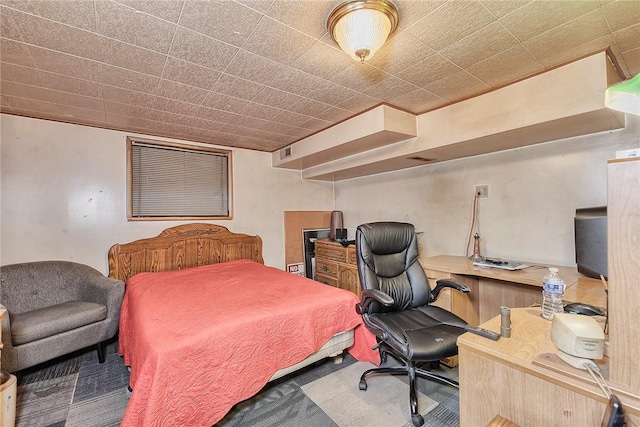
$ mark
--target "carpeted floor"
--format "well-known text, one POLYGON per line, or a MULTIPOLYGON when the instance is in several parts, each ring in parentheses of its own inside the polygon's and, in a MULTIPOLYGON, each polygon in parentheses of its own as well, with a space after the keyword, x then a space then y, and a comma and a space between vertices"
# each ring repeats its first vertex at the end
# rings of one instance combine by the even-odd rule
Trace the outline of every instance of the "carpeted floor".
MULTIPOLYGON (((358 389, 359 375, 371 365, 356 361, 348 354, 342 363, 336 365, 329 360, 270 383, 254 397, 236 405, 217 426, 222 427, 355 427, 359 425, 369 427, 411 427, 406 378, 384 375, 371 378, 366 393, 358 389)), ((77 427, 118 426, 127 404, 128 371, 117 351, 117 343, 111 343, 105 364, 99 364, 95 351, 81 352, 21 373, 18 377, 17 427, 55 427, 70 426, 77 427)), ((425 418, 425 426, 459 426, 458 394, 456 389, 429 381, 418 379, 420 411, 425 418)), ((457 380, 457 369, 442 368, 440 374, 457 380)))

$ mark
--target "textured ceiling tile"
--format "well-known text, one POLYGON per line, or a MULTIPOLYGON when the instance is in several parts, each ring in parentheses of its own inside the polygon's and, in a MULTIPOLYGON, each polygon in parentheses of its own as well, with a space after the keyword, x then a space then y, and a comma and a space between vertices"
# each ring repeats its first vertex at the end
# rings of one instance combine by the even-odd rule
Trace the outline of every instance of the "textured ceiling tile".
POLYGON ((240 3, 257 11, 261 13, 266 13, 271 6, 274 0, 236 0, 240 3))
POLYGON ((35 86, 42 86, 44 82, 43 77, 41 72, 35 68, 21 66, 5 62, 0 62, 0 76, 2 80, 8 81, 21 82, 19 83, 35 86))
POLYGON ((614 38, 618 46, 622 52, 638 48, 640 47, 640 24, 635 24, 637 25, 630 26, 618 31, 613 33, 614 38))
POLYGON ((193 104, 200 104, 207 95, 209 91, 203 89, 175 82, 169 80, 161 79, 157 89, 156 94, 161 97, 173 99, 193 104))
POLYGON ((159 77, 162 73, 163 68, 166 61, 166 56, 162 54, 112 39, 102 38, 100 45, 103 55, 103 62, 120 67, 139 72, 159 77))
POLYGON ((261 92, 256 95, 253 101, 262 104, 277 108, 290 110, 292 105, 294 105, 305 98, 284 91, 269 87, 265 87, 261 92))
POLYGON ((628 68, 630 75, 626 77, 640 73, 640 47, 639 49, 635 49, 628 51, 622 53, 622 56, 628 68))
POLYGON ((353 61, 352 66, 335 75, 329 80, 354 90, 363 92, 373 86, 383 81, 387 74, 383 71, 367 64, 363 64, 353 61))
POLYGON ((223 73, 221 76, 211 89, 213 91, 217 93, 247 100, 252 100, 265 86, 250 81, 237 78, 223 73))
POLYGON ((440 54, 459 66, 463 68, 515 46, 518 42, 500 23, 494 22, 472 34, 442 50, 440 54))
POLYGON ((304 53, 296 60, 293 66, 303 71, 325 79, 329 79, 336 74, 344 70, 353 65, 353 60, 343 52, 320 42, 316 42, 311 48, 304 53))
POLYGON ((452 102, 468 98, 475 94, 484 92, 490 89, 488 85, 482 82, 475 77, 464 70, 460 70, 459 72, 453 73, 446 76, 439 80, 433 82, 424 86, 425 90, 449 102, 452 102))
POLYGON ((336 105, 336 107, 355 113, 361 112, 381 103, 380 99, 363 94, 358 94, 336 105))
POLYGON ((617 55, 617 60, 620 56, 619 50, 615 46, 614 40, 610 34, 603 37, 561 52, 540 60, 543 65, 548 68, 553 67, 574 61, 576 58, 580 58, 594 53, 599 51, 603 51, 609 48, 613 53, 617 55))
POLYGON ((102 99, 95 98, 62 92, 39 87, 23 85, 11 82, 6 82, 3 85, 3 93, 8 96, 13 96, 54 103, 73 106, 90 109, 99 110, 104 110, 104 105, 102 99))
POLYGON ((307 34, 315 38, 321 37, 326 31, 326 19, 331 10, 336 4, 336 0, 316 0, 312 1, 300 0, 279 0, 274 2, 266 14, 278 21, 307 34))
POLYGON ((98 81, 102 73, 102 64, 99 62, 34 46, 30 46, 29 50, 34 61, 38 68, 42 70, 65 75, 85 80, 98 81))
POLYGON ((30 54, 28 47, 24 44, 19 42, 6 39, 0 39, 0 59, 4 62, 12 63, 18 65, 33 67, 35 66, 34 61, 30 54))
POLYGON ((3 0, 3 4, 30 14, 39 16, 75 27, 90 31, 95 32, 96 28, 96 22, 94 8, 94 2, 85 0, 71 0, 59 1, 43 0, 19 1, 3 0))
POLYGON ((170 50, 170 55, 177 58, 213 69, 223 71, 237 52, 238 48, 202 35, 190 30, 178 27, 172 46, 170 50))
POLYGON ((317 131, 325 129, 333 125, 333 123, 328 121, 322 120, 311 116, 308 120, 300 125, 301 128, 308 129, 313 131, 317 131))
POLYGON ((243 46, 244 49, 279 62, 286 64, 291 64, 308 49, 315 43, 315 39, 308 36, 270 18, 264 17, 243 46))
POLYGON ((495 17, 485 8, 479 2, 469 0, 467 1, 459 1, 449 2, 428 15, 407 29, 412 34, 417 38, 425 43, 434 50, 440 50, 449 45, 450 45, 496 20, 495 17))
POLYGON ((499 87, 508 83, 538 72, 543 70, 543 66, 525 49, 520 44, 518 46, 470 66, 467 71, 491 87, 499 87))
POLYGON ((106 120, 106 114, 103 109, 99 110, 95 109, 87 109, 75 106, 69 105, 62 105, 59 110, 60 114, 67 119, 73 119, 73 121, 80 120, 85 123, 91 123, 100 125, 104 125, 106 120))
POLYGON ((109 86, 103 89, 103 97, 105 102, 110 101, 150 109, 156 99, 155 95, 150 94, 127 89, 109 86))
POLYGON ((636 0, 622 0, 624 1, 619 1, 608 4, 602 7, 602 11, 612 31, 617 31, 626 27, 637 24, 640 20, 640 2, 636 0))
POLYGON ((521 41, 526 41, 547 31, 571 21, 598 8, 600 4, 596 1, 538 1, 530 3, 508 15, 504 16, 500 20, 506 28, 510 31, 521 41))
POLYGON ((415 85, 406 82, 394 76, 389 76, 376 85, 363 92, 367 95, 381 99, 385 99, 413 91, 416 89, 415 85))
POLYGON ((448 2, 445 0, 431 0, 427 1, 410 1, 397 4, 399 17, 399 21, 398 26, 401 28, 406 29, 430 13, 431 13, 448 2))
POLYGON ((331 105, 335 105, 348 99, 357 94, 357 92, 336 84, 330 82, 324 81, 323 84, 316 86, 308 92, 307 97, 311 99, 331 105))
MULTIPOLYGON (((277 117, 283 113, 285 113, 288 115, 294 115, 295 113, 290 112, 264 105, 252 102, 249 102, 239 113, 250 117, 261 118, 259 119, 278 121, 277 117)), ((295 120, 295 118, 291 116, 291 120, 295 120)))
POLYGON ((409 68, 398 73, 399 77, 417 86, 423 87, 434 81, 440 80, 448 75, 456 73, 460 71, 460 67, 459 67, 441 55, 436 54, 409 68))
POLYGON ((422 89, 415 89, 415 90, 389 99, 390 103, 406 110, 418 113, 434 109, 444 105, 448 102, 422 89))
POLYGON ((113 125, 131 127, 138 129, 148 127, 150 127, 150 123, 147 119, 139 118, 141 117, 132 116, 126 109, 118 110, 118 106, 114 106, 107 109, 106 116, 106 122, 113 125))
POLYGON ((148 49, 166 54, 169 48, 176 29, 176 25, 156 17, 143 13, 136 12, 133 8, 117 3, 106 1, 96 1, 96 6, 97 32, 102 35, 139 46, 148 49))
POLYGON ((335 107, 332 107, 317 115, 318 118, 329 121, 335 123, 343 121, 353 116, 354 112, 343 109, 335 107))
POLYGON ((221 73, 212 69, 200 66, 177 58, 167 57, 163 71, 162 78, 193 86, 199 87, 205 89, 210 89, 218 79, 221 73))
POLYGON ((195 115, 195 114, 199 107, 198 105, 187 103, 177 100, 164 98, 160 97, 156 97, 152 105, 153 110, 158 110, 166 112, 170 114, 191 115, 195 115))
POLYGON ((401 71, 433 55, 435 52, 425 44, 406 31, 401 32, 396 32, 374 56, 368 61, 369 65, 385 70, 392 73, 401 71))
POLYGON ((277 75, 281 74, 288 70, 286 66, 280 63, 250 52, 241 49, 226 68, 225 73, 232 75, 236 77, 267 85, 271 83, 277 75))
POLYGON ((145 13, 158 17, 173 23, 177 23, 184 1, 182 0, 113 0, 119 3, 123 4, 136 10, 145 13))
POLYGON ((507 1, 501 0, 481 0, 482 4, 497 17, 500 18, 518 9, 531 2, 531 0, 511 0, 507 1))
POLYGON ((11 11, 15 24, 25 42, 29 44, 43 47, 78 56, 100 61, 104 60, 103 44, 104 38, 94 33, 71 27, 42 18, 15 11, 11 11))
POLYGON ((295 126, 299 127, 306 122, 311 117, 306 115, 300 114, 294 112, 281 110, 274 110, 278 112, 270 117, 270 121, 274 122, 286 124, 291 126, 295 126))
POLYGON ((286 109, 310 116, 314 116, 324 111, 331 106, 321 102, 310 99, 304 98, 299 98, 301 99, 297 102, 283 107, 281 108, 286 109))
POLYGON ((244 109, 249 103, 248 101, 241 99, 213 92, 210 92, 207 96, 202 102, 202 106, 213 108, 220 110, 238 113, 244 109))
POLYGON ((550 56, 554 53, 562 52, 597 39, 610 33, 608 27, 599 9, 575 20, 528 40, 522 44, 537 58, 540 59, 550 56))
POLYGON ((42 72, 43 84, 40 86, 50 89, 83 95, 98 98, 103 98, 103 86, 92 81, 79 79, 53 73, 46 72, 42 72))
POLYGON ((221 123, 226 123, 233 119, 235 116, 234 112, 219 110, 221 109, 210 108, 202 106, 199 106, 197 110, 194 114, 194 116, 210 121, 213 121, 221 123))
POLYGON ((290 68, 278 75, 270 84, 271 87, 302 96, 306 96, 312 89, 322 85, 326 81, 318 77, 297 70, 292 68, 290 68))
POLYGON ((102 69, 102 73, 98 80, 100 82, 109 85, 127 89, 154 93, 161 78, 121 68, 103 64, 102 69))
POLYGON ((221 41, 237 46, 242 46, 261 19, 261 14, 241 4, 227 0, 210 0, 206 1, 186 1, 178 24, 221 41))
POLYGON ((104 103, 106 112, 121 115, 126 115, 139 120, 145 117, 147 117, 150 110, 150 108, 135 105, 127 104, 111 101, 105 101, 104 103))
MULTIPOLYGON (((22 41, 22 37, 18 29, 17 23, 14 21, 11 10, 5 7, 0 4, 0 37, 11 40, 22 41)), ((1 41, 4 43, 4 40, 1 41)))
POLYGON ((17 110, 21 110, 25 111, 42 113, 48 116, 53 114, 57 115, 59 110, 59 106, 52 102, 47 102, 47 101, 28 98, 17 97, 8 95, 2 95, 12 107, 17 110))

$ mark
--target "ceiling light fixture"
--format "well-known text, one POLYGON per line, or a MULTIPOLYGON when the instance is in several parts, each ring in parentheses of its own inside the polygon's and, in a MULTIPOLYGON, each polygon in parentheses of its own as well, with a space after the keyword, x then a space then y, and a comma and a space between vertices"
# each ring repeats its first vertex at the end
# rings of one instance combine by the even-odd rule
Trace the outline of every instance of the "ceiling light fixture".
POLYGON ((612 109, 636 115, 640 115, 640 74, 637 75, 625 81, 609 87, 605 92, 605 106, 612 109))
POLYGON ((394 31, 398 22, 398 15, 397 8, 388 0, 350 0, 340 4, 333 9, 327 19, 327 30, 334 40, 339 44, 341 48, 355 60, 362 62, 370 58, 382 47, 390 33, 394 31))

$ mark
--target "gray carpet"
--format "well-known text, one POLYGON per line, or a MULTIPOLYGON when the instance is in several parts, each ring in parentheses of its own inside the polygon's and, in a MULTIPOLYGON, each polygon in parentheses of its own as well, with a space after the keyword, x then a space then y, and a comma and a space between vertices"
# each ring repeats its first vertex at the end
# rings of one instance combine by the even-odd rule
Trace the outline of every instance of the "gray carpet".
MULTIPOLYGON (((108 347, 107 359, 104 364, 99 364, 94 350, 75 354, 21 373, 18 377, 17 427, 72 427, 118 426, 128 401, 126 390, 129 374, 117 352, 117 342, 108 347)), ((217 427, 315 427, 346 427, 342 418, 334 413, 334 419, 304 391, 322 386, 322 381, 314 382, 357 363, 351 356, 347 355, 341 364, 334 364, 329 360, 270 383, 254 397, 238 404, 218 423, 217 427)), ((425 396, 427 404, 419 407, 425 417, 425 426, 459 426, 458 394, 456 389, 425 380, 418 380, 418 391, 425 396)), ((385 411, 370 403, 389 389, 376 379, 371 379, 367 392, 360 392, 356 381, 353 388, 361 395, 344 402, 344 411, 363 411, 353 406, 369 405, 365 411, 385 411)), ((441 368, 440 374, 457 380, 457 369, 441 368)), ((408 415, 408 385, 404 399, 400 399, 401 411, 408 415)), ((402 377, 389 377, 394 382, 407 381, 402 377)), ((398 427, 411 424, 401 423, 395 426, 384 427, 398 427)), ((353 365, 354 372, 361 367, 353 365)), ((329 414, 336 409, 328 409, 329 414)), ((392 357, 388 363, 393 364, 392 357)))

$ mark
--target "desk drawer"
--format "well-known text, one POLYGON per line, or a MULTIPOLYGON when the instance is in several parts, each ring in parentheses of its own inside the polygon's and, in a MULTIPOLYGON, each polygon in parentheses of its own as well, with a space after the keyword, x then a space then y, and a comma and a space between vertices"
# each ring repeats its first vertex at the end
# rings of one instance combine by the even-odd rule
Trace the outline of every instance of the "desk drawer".
POLYGON ((317 275, 321 274, 325 276, 329 276, 337 278, 338 271, 338 267, 337 263, 328 261, 321 259, 316 258, 316 273, 317 275))
POLYGON ((322 258, 339 262, 346 262, 346 253, 345 249, 340 246, 333 246, 321 244, 316 243, 316 247, 315 250, 316 254, 316 258, 322 258))
POLYGON ((356 248, 351 246, 350 245, 347 249, 347 262, 348 264, 357 265, 357 261, 356 248))
POLYGON ((316 276, 316 281, 335 287, 338 287, 337 278, 332 277, 317 273, 316 276))

